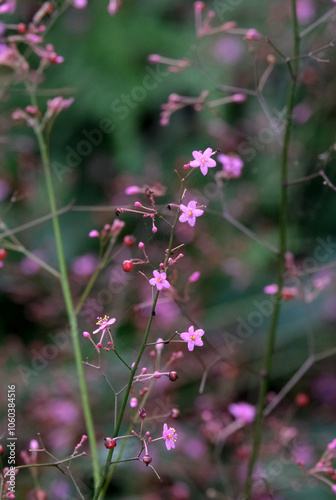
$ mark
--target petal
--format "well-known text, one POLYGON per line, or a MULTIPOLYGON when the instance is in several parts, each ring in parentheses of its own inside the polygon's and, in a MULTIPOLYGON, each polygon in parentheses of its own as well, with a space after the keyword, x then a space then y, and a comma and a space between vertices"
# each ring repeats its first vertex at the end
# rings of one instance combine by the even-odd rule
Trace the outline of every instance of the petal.
POLYGON ((196 329, 194 333, 199 336, 203 336, 205 332, 204 331, 203 329, 196 329))
POLYGON ((165 280, 166 278, 166 273, 165 272, 161 272, 159 276, 161 278, 159 279, 165 280))
POLYGON ((103 329, 105 328, 102 326, 99 327, 99 328, 92 332, 94 334, 102 330, 103 329))
POLYGON ((193 216, 191 217, 189 217, 188 222, 191 227, 194 227, 196 222, 196 218, 193 216))
POLYGON ((158 292, 159 290, 160 292, 163 288, 163 284, 161 283, 160 283, 157 282, 156 284, 158 292))
POLYGON ((115 323, 116 322, 116 318, 111 318, 107 323, 107 325, 111 325, 115 323))
POLYGON ((159 278, 160 276, 160 272, 156 270, 155 271, 154 269, 153 274, 155 278, 159 278))
POLYGON ((156 282, 156 278, 151 278, 149 281, 149 283, 153 286, 155 286, 157 281, 156 282))
POLYGON ((188 208, 195 209, 196 209, 197 203, 197 202, 193 200, 188 203, 188 208))
POLYGON ((188 207, 183 204, 180 204, 180 210, 184 212, 187 212, 188 211, 188 207))
POLYGON ((190 336, 188 332, 183 332, 180 334, 180 338, 186 342, 188 342, 190 337, 190 336))
POLYGON ((194 343, 191 341, 189 341, 188 344, 188 349, 189 351, 193 351, 194 349, 194 343))
POLYGON ((192 335, 194 334, 194 327, 192 326, 191 325, 188 329, 189 334, 192 335))
POLYGON ((203 154, 202 152, 198 151, 197 152, 196 150, 192 152, 192 156, 193 156, 195 160, 200 160, 203 154))
POLYGON ((189 165, 194 168, 199 167, 200 165, 200 161, 196 160, 194 160, 190 162, 189 165))
POLYGON ((205 176, 207 174, 208 170, 208 168, 206 164, 202 164, 200 167, 201 173, 205 176))
POLYGON ((182 224, 183 223, 188 221, 188 217, 187 215, 183 213, 179 218, 179 220, 182 224))
POLYGON ((194 209, 194 216, 197 217, 201 216, 204 212, 204 210, 198 209, 194 209))
POLYGON ((198 346, 203 346, 203 342, 200 338, 196 338, 194 342, 195 345, 198 346))
POLYGON ((163 287, 168 288, 166 289, 170 288, 171 285, 170 284, 166 279, 162 284, 163 284, 163 287))
POLYGON ((168 428, 167 424, 165 423, 164 422, 163 431, 166 432, 167 432, 168 428))
POLYGON ((211 158, 210 157, 207 161, 207 167, 211 168, 216 166, 216 161, 211 158))
POLYGON ((165 441, 168 452, 171 448, 171 444, 169 440, 168 439, 165 441))
POLYGON ((211 156, 213 152, 212 149, 208 147, 203 153, 203 156, 209 157, 211 156))

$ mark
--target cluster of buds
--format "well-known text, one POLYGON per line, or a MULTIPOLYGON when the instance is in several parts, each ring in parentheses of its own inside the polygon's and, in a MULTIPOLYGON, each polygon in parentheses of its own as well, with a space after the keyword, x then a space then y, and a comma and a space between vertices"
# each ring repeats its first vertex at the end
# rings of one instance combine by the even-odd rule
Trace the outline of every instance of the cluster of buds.
POLYGON ((116 239, 119 235, 123 228, 124 228, 125 224, 124 222, 117 219, 115 219, 111 225, 109 224, 105 224, 103 228, 99 233, 99 231, 94 229, 89 232, 89 237, 92 238, 99 238, 102 244, 106 243, 110 238, 116 239))
POLYGON ((73 98, 64 99, 64 98, 59 96, 47 101, 47 109, 43 117, 39 109, 35 106, 28 105, 25 109, 16 109, 12 114, 12 119, 16 121, 23 121, 29 126, 33 128, 39 128, 39 130, 43 130, 49 122, 55 118, 63 109, 67 109, 74 102, 73 98))
POLYGON ((178 94, 174 93, 170 94, 168 98, 168 102, 161 105, 160 124, 162 126, 168 126, 170 118, 173 113, 188 106, 192 106, 195 111, 201 111, 205 104, 206 99, 210 93, 204 89, 198 97, 192 97, 182 96, 178 94))
POLYGON ((330 486, 333 493, 336 493, 336 484, 333 483, 336 481, 336 470, 333 466, 333 462, 336 457, 335 449, 336 451, 336 439, 335 439, 329 443, 325 451, 315 466, 308 470, 306 470, 304 462, 300 460, 295 461, 300 468, 305 476, 312 476, 317 479, 322 481, 330 486), (324 473, 327 477, 323 476, 324 473))

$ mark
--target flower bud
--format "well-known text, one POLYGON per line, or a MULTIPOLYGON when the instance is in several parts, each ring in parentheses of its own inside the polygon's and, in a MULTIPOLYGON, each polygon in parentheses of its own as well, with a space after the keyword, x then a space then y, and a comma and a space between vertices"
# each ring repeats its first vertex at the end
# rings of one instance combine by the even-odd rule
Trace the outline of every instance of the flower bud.
POLYGON ((145 408, 141 407, 139 407, 139 417, 142 419, 146 418, 147 414, 145 408))
POLYGON ((143 461, 146 465, 147 466, 152 462, 152 458, 148 455, 146 455, 143 457, 143 461))

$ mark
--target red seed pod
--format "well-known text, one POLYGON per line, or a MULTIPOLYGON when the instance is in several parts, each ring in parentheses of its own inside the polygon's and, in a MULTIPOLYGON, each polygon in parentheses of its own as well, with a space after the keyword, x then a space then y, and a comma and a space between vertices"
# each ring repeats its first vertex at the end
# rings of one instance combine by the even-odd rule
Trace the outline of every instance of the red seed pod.
POLYGON ((57 54, 55 53, 56 54, 52 54, 49 58, 49 62, 52 64, 57 64, 57 54))
POLYGON ((23 23, 19 23, 17 27, 17 31, 21 34, 24 34, 26 32, 27 28, 27 26, 23 23))
POLYGON ((124 261, 122 266, 124 271, 126 272, 130 272, 133 269, 134 265, 133 267, 133 262, 129 260, 126 260, 124 261))
POLYGON ((304 393, 300 393, 296 395, 295 401, 298 406, 304 406, 308 405, 310 401, 309 397, 305 394, 304 393))
POLYGON ((1 444, 0 446, 0 454, 3 454, 4 450, 3 446, 1 444))
POLYGON ((4 249, 0 248, 0 260, 4 260, 7 256, 7 251, 4 249))
POLYGON ((147 466, 152 462, 152 458, 148 455, 146 455, 143 457, 143 461, 146 465, 147 466))
POLYGON ((178 379, 178 375, 177 372, 173 371, 169 373, 169 379, 174 382, 178 379))
POLYGON ((136 242, 136 238, 132 235, 126 235, 123 240, 124 244, 129 247, 132 247, 135 243, 136 242))
POLYGON ((104 438, 105 443, 104 444, 107 449, 112 449, 116 447, 116 441, 114 439, 107 437, 108 438, 104 438))

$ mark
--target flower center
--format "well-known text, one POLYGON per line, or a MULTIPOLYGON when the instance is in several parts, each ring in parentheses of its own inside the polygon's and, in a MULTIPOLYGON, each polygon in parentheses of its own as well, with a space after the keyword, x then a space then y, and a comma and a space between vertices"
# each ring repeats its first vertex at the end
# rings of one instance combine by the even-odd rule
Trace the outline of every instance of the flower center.
POLYGON ((194 215, 193 214, 191 210, 188 212, 189 217, 190 216, 194 215))
POLYGON ((157 281, 159 282, 157 283, 161 283, 162 281, 162 279, 160 277, 157 281))
POLYGON ((98 317, 98 320, 96 324, 101 326, 105 325, 108 321, 109 320, 109 316, 105 315, 104 318, 100 317, 98 317))
POLYGON ((190 340, 195 341, 195 337, 196 339, 195 335, 192 335, 190 338, 190 340))

